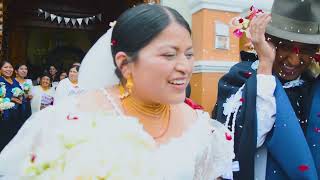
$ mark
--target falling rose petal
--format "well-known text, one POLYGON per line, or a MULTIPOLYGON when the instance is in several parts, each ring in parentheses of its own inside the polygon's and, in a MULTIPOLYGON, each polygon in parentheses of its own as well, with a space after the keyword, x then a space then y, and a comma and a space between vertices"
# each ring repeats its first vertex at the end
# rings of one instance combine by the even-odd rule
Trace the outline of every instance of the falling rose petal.
POLYGON ((36 157, 36 155, 35 154, 31 154, 31 160, 30 158, 32 164, 33 162, 34 164, 36 157))
POLYGON ((249 72, 244 72, 243 76, 244 74, 244 77, 248 78, 251 77, 252 73, 253 72, 247 71, 249 72))
POLYGON ((243 34, 243 33, 240 29, 236 29, 233 33, 236 37, 241 38, 243 34))
POLYGON ((242 19, 241 17, 238 21, 239 23, 243 23, 244 21, 243 17, 242 19))
POLYGON ((67 116, 67 120, 77 120, 80 119, 76 116, 73 116, 69 115, 67 116))
POLYGON ((297 168, 302 172, 306 172, 305 171, 309 170, 309 166, 305 165, 301 165, 297 168))
POLYGON ((252 5, 250 8, 250 11, 254 11, 255 9, 254 5, 253 7, 252 5))
POLYGON ((232 136, 230 134, 226 133, 225 134, 226 140, 231 141, 232 140, 232 136))
POLYGON ((241 102, 243 103, 245 100, 244 98, 241 98, 240 101, 241 102))
POLYGON ((116 40, 112 40, 111 42, 113 46, 117 45, 117 41, 116 40))
POLYGON ((313 130, 317 133, 320 133, 320 128, 316 128, 313 130))

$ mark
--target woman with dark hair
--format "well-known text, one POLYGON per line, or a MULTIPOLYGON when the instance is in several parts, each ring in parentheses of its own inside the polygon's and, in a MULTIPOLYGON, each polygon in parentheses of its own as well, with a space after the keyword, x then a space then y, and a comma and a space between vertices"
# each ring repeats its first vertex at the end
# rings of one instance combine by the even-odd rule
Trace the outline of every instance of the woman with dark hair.
POLYGON ((36 115, 0 155, 0 171, 6 178, 7 174, 17 175, 23 172, 30 176, 46 179, 54 178, 59 179, 144 179, 193 180, 214 179, 225 176, 232 179, 231 175, 233 153, 232 149, 233 141, 226 127, 216 121, 211 120, 208 114, 200 110, 195 110, 184 103, 186 87, 191 77, 193 65, 193 52, 190 28, 187 23, 178 12, 170 8, 157 5, 140 5, 128 10, 121 15, 113 29, 109 30, 107 36, 99 40, 88 53, 81 66, 86 68, 79 72, 89 76, 89 81, 82 81, 89 88, 96 79, 110 78, 114 71, 106 71, 107 66, 99 68, 98 66, 104 65, 104 61, 108 61, 107 65, 115 67, 118 78, 118 84, 100 82, 100 89, 67 98, 60 103, 36 115), (105 55, 111 43, 112 56, 105 55), (98 64, 94 70, 86 67, 95 67, 90 63, 98 64), (44 164, 47 168, 42 168, 44 164))
POLYGON ((19 82, 21 88, 24 92, 24 96, 22 100, 22 107, 21 105, 22 111, 22 115, 24 120, 27 120, 31 115, 31 106, 30 102, 32 98, 32 96, 30 93, 33 85, 32 84, 32 80, 30 79, 26 79, 26 78, 28 74, 28 67, 24 64, 19 64, 17 65, 16 65, 14 70, 15 70, 16 77, 15 78, 16 81, 19 82))
POLYGON ((61 81, 66 78, 68 77, 68 75, 66 71, 63 70, 60 72, 59 79, 61 81))
POLYGON ((3 149, 7 143, 11 140, 19 129, 22 124, 21 113, 22 96, 14 96, 12 90, 16 88, 21 88, 18 82, 12 77, 14 69, 13 68, 10 62, 6 61, 2 61, 0 64, 1 71, 0 82, 4 84, 5 88, 5 98, 9 98, 15 105, 10 109, 5 110, 1 112, 1 132, 0 149, 3 149))
POLYGON ((68 78, 66 78, 60 81, 56 89, 55 98, 54 104, 55 102, 55 104, 68 96, 75 95, 81 92, 81 90, 78 85, 78 74, 80 66, 78 65, 72 65, 70 69, 69 70, 68 78))
POLYGON ((33 114, 53 104, 55 91, 53 87, 51 87, 52 80, 50 74, 47 74, 45 73, 40 76, 40 85, 38 86, 33 87, 31 93, 33 97, 33 98, 31 101, 31 106, 32 114, 33 114))
POLYGON ((60 78, 58 75, 58 70, 55 65, 51 65, 50 64, 49 69, 48 71, 51 77, 50 77, 52 80, 52 87, 56 88, 56 87, 58 84, 60 80, 59 78, 60 78))

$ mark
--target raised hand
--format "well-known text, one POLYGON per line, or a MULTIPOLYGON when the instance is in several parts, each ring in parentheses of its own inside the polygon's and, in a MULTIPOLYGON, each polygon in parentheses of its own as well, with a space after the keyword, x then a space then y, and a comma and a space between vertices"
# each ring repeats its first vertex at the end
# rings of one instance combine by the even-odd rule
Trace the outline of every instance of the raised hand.
POLYGON ((268 24, 271 20, 271 15, 269 14, 261 14, 255 17, 254 17, 250 24, 250 28, 249 31, 251 36, 251 40, 258 55, 260 60, 258 70, 258 74, 272 74, 272 69, 276 54, 275 47, 272 43, 267 41, 265 36, 266 28, 268 24))

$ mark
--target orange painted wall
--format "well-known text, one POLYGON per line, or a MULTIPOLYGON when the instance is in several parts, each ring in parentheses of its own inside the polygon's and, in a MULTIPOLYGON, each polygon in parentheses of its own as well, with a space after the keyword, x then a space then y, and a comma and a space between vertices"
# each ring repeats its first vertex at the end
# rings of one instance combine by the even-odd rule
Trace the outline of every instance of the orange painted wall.
POLYGON ((230 41, 230 49, 228 50, 215 49, 215 22, 222 22, 228 26, 232 18, 238 16, 239 13, 226 12, 222 11, 204 9, 192 15, 192 24, 193 40, 195 51, 195 55, 196 59, 203 60, 208 60, 213 59, 233 61, 239 59, 239 39, 231 34, 234 29, 232 28, 229 29, 230 41))
POLYGON ((193 74, 193 76, 191 80, 191 86, 192 90, 191 99, 198 103, 202 105, 206 111, 211 113, 216 102, 217 95, 218 91, 217 87, 219 79, 225 74, 223 73, 195 73, 197 74, 193 74))
MULTIPOLYGON (((197 12, 192 15, 192 21, 193 43, 195 51, 195 59, 199 61, 204 60, 208 61, 212 60, 225 61, 235 61, 235 62, 239 61, 240 44, 240 40, 232 34, 234 29, 230 27, 229 29, 230 45, 230 49, 228 50, 215 49, 215 24, 217 21, 229 25, 233 17, 239 16, 239 13, 226 12, 222 11, 204 9, 197 12)), ((216 102, 218 86, 218 80, 222 77, 224 73, 217 73, 213 72, 211 73, 198 73, 194 74, 191 80, 192 92, 191 97, 194 101, 198 103, 204 107, 206 111, 211 112, 216 102)))

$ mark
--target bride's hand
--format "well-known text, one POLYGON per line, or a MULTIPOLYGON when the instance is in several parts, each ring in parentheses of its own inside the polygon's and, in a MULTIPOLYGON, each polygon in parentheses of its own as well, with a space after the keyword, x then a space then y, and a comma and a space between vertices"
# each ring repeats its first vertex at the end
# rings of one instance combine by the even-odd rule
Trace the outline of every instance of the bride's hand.
POLYGON ((261 14, 260 16, 254 17, 250 24, 250 29, 249 29, 251 36, 251 40, 258 55, 259 59, 258 75, 259 74, 272 74, 272 70, 273 64, 275 60, 276 50, 275 52, 275 47, 272 43, 267 41, 265 35, 267 25, 270 23, 271 19, 271 15, 269 14, 261 14))

